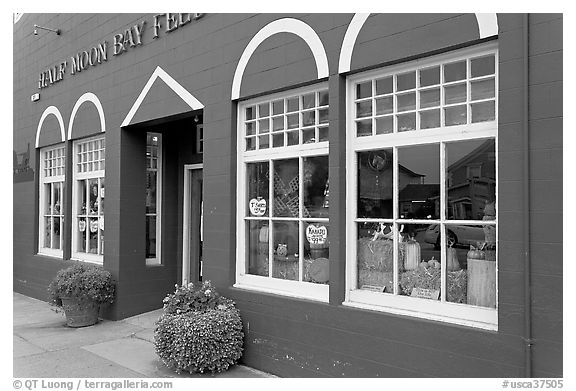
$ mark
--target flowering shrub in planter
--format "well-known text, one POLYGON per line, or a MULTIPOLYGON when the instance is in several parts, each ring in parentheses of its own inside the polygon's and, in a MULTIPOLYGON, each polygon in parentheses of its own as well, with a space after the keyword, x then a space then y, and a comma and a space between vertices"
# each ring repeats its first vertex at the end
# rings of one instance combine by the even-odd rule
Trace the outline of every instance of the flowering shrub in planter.
POLYGON ((115 292, 115 285, 109 272, 98 266, 89 264, 77 263, 67 268, 60 270, 48 286, 49 303, 57 308, 57 310, 63 310, 67 319, 67 325, 71 327, 82 327, 97 324, 100 305, 113 303, 115 292))
POLYGON ((240 359, 243 349, 243 333, 240 315, 232 300, 220 296, 212 286, 210 282, 206 281, 196 288, 192 283, 181 286, 176 285, 176 291, 164 298, 164 312, 156 324, 154 339, 156 352, 162 360, 164 364, 178 373, 185 371, 192 373, 221 372, 226 370, 240 359))

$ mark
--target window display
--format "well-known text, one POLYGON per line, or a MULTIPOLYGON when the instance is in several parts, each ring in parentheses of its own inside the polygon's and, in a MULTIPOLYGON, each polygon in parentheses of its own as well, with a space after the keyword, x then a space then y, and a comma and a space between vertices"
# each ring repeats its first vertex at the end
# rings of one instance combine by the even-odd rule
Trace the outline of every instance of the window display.
POLYGON ((104 175, 105 165, 105 138, 94 138, 74 143, 74 149, 75 153, 74 160, 75 167, 74 171, 73 220, 74 225, 73 232, 73 257, 81 260, 102 263, 102 256, 104 252, 104 215, 105 181, 104 175))
POLYGON ((39 240, 39 252, 48 255, 62 256, 63 239, 62 234, 64 227, 64 211, 63 196, 65 192, 65 167, 66 155, 64 146, 41 150, 40 189, 40 217, 39 240))
POLYGON ((239 200, 239 208, 245 220, 239 228, 240 237, 244 244, 244 251, 238 255, 242 265, 236 280, 249 282, 251 286, 288 289, 299 295, 314 291, 310 286, 325 286, 323 301, 327 299, 327 286, 329 282, 329 187, 328 174, 328 90, 304 91, 300 94, 283 96, 279 95, 270 99, 246 104, 239 108, 242 117, 239 132, 243 135, 240 147, 239 179, 245 188, 239 200), (282 281, 309 285, 288 286, 282 281), (254 279, 250 276, 266 277, 266 279, 254 279), (290 148, 298 144, 298 148, 290 148))
POLYGON ((368 304, 392 311, 404 310, 415 311, 415 315, 444 319, 489 327, 497 322, 496 274, 497 270, 496 147, 497 125, 495 119, 496 54, 492 48, 475 53, 470 49, 458 59, 440 61, 432 59, 418 63, 412 69, 384 74, 372 71, 368 77, 359 75, 352 77, 351 85, 354 96, 351 124, 355 132, 349 133, 350 147, 349 183, 355 198, 348 219, 354 231, 352 268, 354 279, 348 282, 350 302, 368 304), (393 126, 385 132, 378 132, 378 120, 397 112, 393 126), (395 97, 393 110, 371 110, 380 99, 395 97), (423 130, 434 132, 424 138, 416 138, 405 130, 423 130), (478 100, 486 107, 481 111, 474 106, 478 100), (451 125, 467 125, 458 128, 451 125))

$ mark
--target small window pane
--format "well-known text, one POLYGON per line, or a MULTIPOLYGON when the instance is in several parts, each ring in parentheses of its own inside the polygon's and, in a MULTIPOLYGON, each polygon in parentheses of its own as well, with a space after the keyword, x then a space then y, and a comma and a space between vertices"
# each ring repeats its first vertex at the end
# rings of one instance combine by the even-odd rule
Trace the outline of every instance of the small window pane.
POLYGON ((406 94, 398 95, 397 96, 397 111, 399 112, 411 110, 414 110, 416 105, 416 96, 414 92, 406 94))
POLYGON ((476 58, 471 60, 471 77, 477 77, 494 74, 495 72, 495 55, 488 55, 490 56, 476 58))
POLYGON ((87 214, 86 193, 86 180, 82 180, 78 182, 77 191, 79 192, 77 193, 78 197, 78 213, 79 215, 83 215, 87 214))
POLYGON ((415 130, 416 128, 416 118, 415 113, 409 113, 411 114, 407 114, 399 115, 397 116, 398 126, 398 131, 401 132, 415 130))
POLYGON ((249 163, 246 165, 247 183, 247 197, 249 204, 247 210, 247 216, 257 217, 268 216, 270 204, 269 195, 269 162, 258 162, 256 163, 249 163))
POLYGON ((250 123, 246 123, 246 135, 250 136, 251 135, 255 135, 256 133, 256 126, 255 122, 248 122, 250 123))
POLYGON ((299 144, 299 131, 289 131, 291 132, 287 132, 287 144, 288 146, 295 145, 299 144))
POLYGON ((388 97, 380 98, 376 99, 376 115, 389 114, 393 113, 393 98, 394 97, 390 96, 388 97))
POLYGON ((157 187, 156 189, 157 181, 157 172, 148 170, 146 174, 147 178, 146 183, 146 213, 156 213, 157 199, 157 187))
POLYGON ((327 109, 321 109, 319 110, 318 111, 319 120, 318 123, 320 124, 324 124, 329 122, 329 110, 327 109))
POLYGON ((494 101, 487 101, 489 102, 484 102, 471 105, 471 110, 472 122, 475 123, 489 121, 495 121, 495 105, 494 101))
POLYGON ((416 75, 415 71, 414 71, 406 73, 397 75, 397 91, 402 91, 410 89, 414 89, 416 86, 416 75))
POLYGON ((329 280, 329 224, 325 222, 314 222, 306 223, 305 221, 303 238, 304 244, 304 260, 303 281, 322 284, 328 284, 329 280))
POLYGON ((495 97, 495 83, 494 79, 485 80, 472 82, 471 83, 471 100, 477 100, 493 98, 495 97))
POLYGON ((246 151, 251 151, 256 149, 256 141, 255 137, 248 137, 250 138, 246 138, 246 151))
POLYGON ((420 87, 430 86, 432 85, 436 85, 440 83, 440 66, 419 70, 420 80, 420 87))
POLYGON ((435 89, 424 90, 419 92, 420 94, 420 108, 425 108, 439 106, 440 104, 440 88, 433 88, 435 89))
POLYGON ((357 169, 358 181, 358 190, 357 218, 393 218, 393 153, 392 149, 377 150, 362 152, 358 152, 358 165, 357 169))
POLYGON ((284 100, 282 99, 273 102, 273 115, 276 115, 284 113, 284 100))
POLYGON ((52 218, 50 217, 45 217, 44 220, 44 247, 47 248, 51 248, 51 244, 52 226, 52 218))
POLYGON ((368 82, 360 83, 356 85, 356 99, 360 99, 365 98, 372 96, 372 83, 373 82, 369 81, 368 82))
POLYGON ((371 136, 372 134, 372 120, 370 119, 368 120, 356 121, 357 132, 357 137, 367 136, 371 136))
POLYGON ((284 128, 284 117, 282 116, 278 117, 275 117, 272 119, 273 123, 273 130, 274 132, 283 130, 284 128))
POLYGON ((392 94, 393 90, 393 78, 394 77, 391 76, 380 79, 376 79, 376 95, 392 94))
POLYGON ((287 101, 287 112, 291 112, 298 111, 299 109, 299 99, 298 97, 294 97, 292 98, 288 98, 287 101))
POLYGON ((299 115, 298 113, 296 114, 287 115, 287 123, 288 129, 298 128, 299 126, 299 115))
POLYGON ((280 134, 275 134, 272 136, 273 146, 274 147, 283 147, 284 145, 284 134, 282 133, 280 134))
POLYGON ((259 136, 258 138, 259 144, 259 149, 265 149, 269 147, 269 136, 267 135, 263 136, 259 136))
POLYGON ((302 130, 302 142, 303 144, 314 143, 315 141, 315 128, 308 128, 302 130))
POLYGON ((456 62, 444 65, 444 82, 449 82, 466 79, 466 60, 462 61, 456 62))
POLYGON ((328 106, 329 104, 329 96, 328 91, 321 91, 323 92, 319 92, 319 102, 318 106, 328 106))
POLYGON ((316 123, 315 120, 315 111, 313 110, 309 111, 302 112, 303 127, 304 126, 308 126, 313 125, 316 123))
POLYGON ((269 276, 269 226, 267 221, 256 221, 252 220, 246 222, 247 227, 246 244, 247 259, 246 266, 246 273, 248 274, 264 276, 269 276))
POLYGON ((61 233, 60 234, 61 223, 60 225, 61 219, 58 217, 54 217, 53 219, 52 234, 53 235, 52 240, 53 240, 52 244, 52 248, 55 249, 60 249, 61 233))
POLYGON ((90 218, 88 223, 87 230, 89 237, 89 250, 88 252, 92 254, 97 254, 98 252, 98 236, 99 238, 98 229, 98 219, 96 218, 90 218))
POLYGON ((450 107, 445 109, 445 126, 461 125, 467 123, 467 114, 465 104, 460 106, 450 107))
POLYGON ((80 218, 78 219, 77 228, 78 232, 77 239, 77 247, 78 251, 82 252, 86 252, 86 236, 88 233, 87 223, 87 219, 85 218, 80 218))
POLYGON ((98 214, 99 206, 98 199, 99 193, 98 180, 96 179, 91 179, 88 181, 89 189, 89 201, 88 210, 90 215, 93 215, 98 214))
POLYGON ((316 94, 314 93, 309 94, 303 95, 302 99, 303 101, 303 109, 306 109, 313 108, 316 106, 315 101, 316 94))
POLYGON ((259 129, 259 134, 266 133, 269 131, 269 119, 263 119, 265 120, 260 120, 258 121, 259 129))
POLYGON ((435 110, 429 110, 420 112, 420 128, 423 129, 433 128, 440 127, 440 110, 439 109, 435 110))
POLYGON ((464 102, 466 101, 466 84, 461 84, 445 87, 445 104, 450 104, 464 102))
POLYGON ((399 175, 402 175, 399 183, 398 208, 398 214, 401 219, 439 219, 440 173, 440 149, 439 144, 422 145, 398 148, 398 157, 399 175))
POLYGON ((289 280, 299 280, 299 235, 298 222, 279 222, 273 221, 273 255, 274 253, 272 272, 272 277, 289 280))
POLYGON ((157 254, 156 253, 156 244, 157 240, 156 235, 156 216, 146 216, 146 246, 145 250, 146 252, 146 258, 156 258, 157 254))
POLYGON ((356 116, 357 118, 368 117, 372 115, 372 100, 367 100, 369 101, 365 101, 356 103, 356 116))
POLYGON ((393 116, 388 116, 384 117, 376 118, 376 134, 384 134, 393 133, 394 126, 393 121, 393 116))
POLYGON ((293 217, 297 218, 299 215, 299 164, 298 159, 275 160, 273 167, 274 169, 274 188, 273 192, 274 196, 273 205, 273 217, 293 217))
POLYGON ((250 120, 255 119, 255 107, 253 106, 249 107, 247 107, 245 111, 246 119, 246 120, 250 120))
POLYGON ((269 103, 258 104, 258 116, 259 118, 268 117, 270 114, 270 108, 269 103))
POLYGON ((325 126, 326 127, 321 127, 318 129, 319 137, 319 142, 328 141, 329 141, 329 127, 325 126))

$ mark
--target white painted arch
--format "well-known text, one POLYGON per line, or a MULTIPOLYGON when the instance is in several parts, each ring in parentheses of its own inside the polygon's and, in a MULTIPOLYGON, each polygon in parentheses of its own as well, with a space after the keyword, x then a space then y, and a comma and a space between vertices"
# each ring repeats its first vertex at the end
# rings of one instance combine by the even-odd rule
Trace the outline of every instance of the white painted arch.
POLYGON ((74 120, 78 110, 83 103, 88 102, 92 102, 96 108, 99 115, 101 128, 101 132, 105 132, 106 128, 105 123, 105 118, 103 109, 102 105, 100 101, 96 95, 90 92, 86 92, 77 100, 73 108, 70 119, 68 129, 68 140, 72 139, 72 133, 74 120))
MULTIPOLYGON (((352 54, 359 33, 370 14, 371 13, 356 13, 353 17, 345 34, 341 49, 339 60, 339 73, 349 72, 351 67, 352 54)), ((491 36, 498 35, 497 15, 494 13, 475 13, 479 30, 479 35, 480 39, 486 38, 491 36)))
POLYGON ((40 133, 42 128, 43 123, 48 115, 54 115, 58 121, 60 127, 61 135, 61 140, 62 142, 66 141, 66 136, 64 123, 63 118, 60 112, 57 107, 53 106, 48 106, 44 111, 42 115, 38 124, 35 142, 35 147, 38 148, 39 146, 40 133))
POLYGON ((317 68, 317 79, 329 77, 328 59, 323 45, 319 37, 313 29, 307 24, 300 20, 292 18, 283 18, 271 22, 265 26, 253 37, 244 50, 237 65, 233 80, 231 98, 233 100, 240 98, 240 89, 243 75, 249 60, 260 44, 266 39, 278 33, 291 33, 296 35, 304 40, 311 50, 315 60, 317 68))

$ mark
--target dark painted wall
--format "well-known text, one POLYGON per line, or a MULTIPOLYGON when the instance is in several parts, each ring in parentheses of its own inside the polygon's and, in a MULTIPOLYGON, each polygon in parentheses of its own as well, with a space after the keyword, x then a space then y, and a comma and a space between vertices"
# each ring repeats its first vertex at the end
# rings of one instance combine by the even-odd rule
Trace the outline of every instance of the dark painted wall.
MULTIPOLYGON (((165 195, 165 230, 163 235, 166 266, 144 267, 144 185, 143 124, 155 118, 190 115, 190 108, 158 79, 132 121, 139 125, 120 130, 121 123, 158 65, 204 104, 204 273, 224 294, 234 299, 242 312, 246 335, 245 363, 282 376, 507 377, 524 376, 524 278, 522 194, 524 122, 523 17, 515 14, 499 15, 499 54, 500 58, 498 168, 499 234, 499 331, 493 332, 342 306, 345 274, 345 143, 346 121, 345 76, 338 74, 338 56, 351 14, 273 15, 209 15, 153 41, 150 15, 25 15, 14 27, 14 150, 20 154, 34 140, 39 119, 46 106, 55 105, 62 113, 67 128, 75 101, 88 90, 100 97, 106 117, 106 251, 104 265, 119 281, 119 299, 107 315, 120 318, 161 306, 161 300, 180 276, 183 163, 199 162, 185 150, 191 132, 163 130, 166 149, 165 180, 178 192, 165 195), (330 167, 331 199, 330 304, 320 303, 234 289, 236 166, 236 103, 230 100, 232 81, 238 59, 251 38, 267 23, 282 17, 295 17, 309 24, 320 37, 327 53, 330 72, 330 167), (148 24, 143 45, 78 74, 40 91, 40 102, 31 103, 39 72, 146 19, 148 24), (64 33, 32 35, 33 23, 61 28, 64 33)), ((529 59, 530 226, 531 230, 533 366, 535 376, 562 376, 562 227, 562 108, 562 15, 531 15, 529 59)), ((359 34, 352 62, 353 72, 477 42, 478 31, 474 16, 457 14, 371 15, 359 34)), ((241 86, 241 98, 316 81, 316 68, 309 48, 296 36, 282 32, 262 42, 249 62, 241 86)), ((37 236, 37 179, 19 182, 14 181, 14 290, 44 299, 47 282, 66 262, 35 255, 37 236)), ((92 104, 83 104, 74 122, 73 139, 99 132, 99 120, 92 104)), ((42 127, 41 146, 59 141, 57 122, 49 118, 42 127)), ((31 167, 37 167, 36 154, 31 154, 31 167)))

